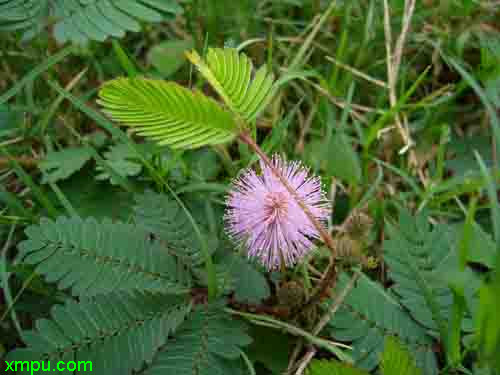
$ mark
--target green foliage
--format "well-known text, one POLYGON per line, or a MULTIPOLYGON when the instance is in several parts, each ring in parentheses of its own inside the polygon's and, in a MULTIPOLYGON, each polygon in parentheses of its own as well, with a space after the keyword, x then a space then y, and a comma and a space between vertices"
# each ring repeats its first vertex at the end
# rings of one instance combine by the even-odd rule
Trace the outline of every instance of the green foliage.
POLYGON ((480 357, 483 364, 489 364, 498 371, 500 371, 500 360, 499 356, 500 342, 500 319, 498 319, 498 313, 500 306, 500 270, 500 254, 497 261, 497 266, 495 275, 492 281, 483 285, 480 290, 479 309, 476 334, 480 357))
POLYGON ((243 303, 257 304, 270 296, 270 290, 266 279, 263 274, 256 269, 249 261, 238 254, 226 256, 220 264, 220 267, 224 272, 229 274, 230 283, 234 292, 234 297, 236 301, 243 303))
MULTIPOLYGON (((500 137, 497 111, 500 101, 498 14, 493 1, 418 1, 413 16, 404 16, 411 1, 241 0, 0 0, 0 30, 8 30, 0 37, 0 154, 0 208, 0 264, 6 307, 0 306, 0 356, 18 346, 24 335, 28 348, 11 352, 11 358, 91 359, 102 374, 283 374, 300 336, 319 350, 308 372, 356 374, 406 373, 494 375, 500 370, 499 279, 497 259, 500 228, 495 169, 500 137), (326 267, 328 254, 322 246, 298 269, 267 273, 250 262, 222 237, 223 195, 239 169, 259 160, 245 145, 177 151, 135 143, 135 137, 115 127, 91 107, 98 86, 123 71, 131 78, 105 83, 100 101, 110 116, 153 141, 185 149, 227 142, 248 131, 266 154, 277 152, 290 159, 300 159, 318 174, 336 205, 329 225, 335 237, 350 227, 343 220, 358 209, 373 219, 373 229, 363 242, 363 252, 377 259, 367 276, 362 276, 322 333, 309 333, 323 315, 320 306, 312 307, 299 328, 285 322, 285 294, 292 303, 314 292, 326 267), (353 349, 336 353, 339 360, 354 359, 353 367, 333 361, 325 337, 351 344, 353 349), (29 228, 24 243, 24 222, 35 223, 48 213, 53 219, 65 210, 83 217, 42 222, 29 228), (59 48, 56 41, 70 44, 123 36, 127 30, 143 31, 122 40, 59 48), (432 216, 403 214, 394 222, 393 207, 408 207, 419 212, 426 208, 432 216), (402 154, 402 138, 395 120, 410 132, 414 145, 402 154), (224 306, 255 324, 249 332, 225 312, 224 306), (198 93, 171 84, 136 77, 170 78, 198 93), (192 48, 199 52, 188 54, 199 75, 187 68, 185 50, 192 48), (293 78, 301 78, 275 96, 282 84, 293 78), (69 146, 78 142, 95 147, 90 156, 86 147, 69 146), (384 25, 384 3, 388 3, 389 23, 384 25), (215 306, 214 297, 230 297, 215 306), (487 205, 494 207, 491 219, 486 213, 487 205), (186 207, 171 198, 174 191, 186 207), (53 143, 58 151, 42 150, 53 143), (265 113, 266 105, 272 101, 272 110, 265 113), (20 334, 28 326, 35 331, 20 334), (477 169, 476 158, 484 160, 477 169)), ((331 295, 337 298, 348 280, 342 275, 331 295)), ((347 259, 340 259, 339 267, 348 267, 347 259)))
MULTIPOLYGON (((414 353, 419 367, 424 370, 425 374, 437 374, 437 363, 432 346, 432 338, 426 334, 426 330, 416 323, 394 297, 390 294, 379 284, 362 275, 353 289, 348 295, 339 309, 329 324, 328 332, 337 340, 351 342, 354 350, 350 353, 355 362, 355 366, 372 371, 379 363, 385 337, 389 335, 396 336, 414 353)), ((340 292, 347 282, 346 275, 341 275, 336 289, 340 292)))
POLYGON ((160 73, 162 77, 167 77, 172 75, 184 65, 187 61, 185 54, 186 52, 194 47, 192 40, 170 40, 159 43, 151 48, 148 53, 148 60, 156 69, 160 73))
POLYGON ((77 148, 68 148, 58 151, 49 152, 46 156, 37 166, 44 172, 42 183, 55 182, 69 177, 82 168, 92 157, 92 149, 89 147, 79 147, 77 148))
POLYGON ((201 58, 194 50, 188 56, 192 63, 197 67, 200 72, 223 99, 226 105, 236 114, 248 122, 255 120, 259 114, 266 106, 272 98, 277 86, 273 84, 273 75, 268 73, 265 65, 258 69, 252 80, 253 65, 250 59, 244 54, 239 52, 235 49, 227 48, 223 49, 215 48, 209 48, 205 62, 201 58))
POLYGON ((187 375, 238 374, 235 361, 241 354, 241 348, 251 343, 251 339, 246 332, 246 325, 242 322, 234 319, 227 313, 222 310, 221 304, 205 306, 199 306, 172 339, 168 340, 166 344, 156 355, 151 366, 143 374, 150 375, 173 373, 180 375, 187 375))
POLYGON ((55 19, 53 30, 54 35, 58 42, 63 43, 69 41, 83 44, 89 40, 103 41, 110 36, 122 38, 127 30, 137 32, 141 30, 140 21, 155 22, 171 19, 176 15, 181 13, 182 9, 176 0, 44 0, 1 0, 0 5, 0 30, 26 30, 25 38, 30 38, 41 32, 45 28, 55 19))
MULTIPOLYGON (((111 147, 108 151, 104 153, 104 158, 108 165, 118 174, 123 177, 127 177, 136 176, 142 172, 142 165, 135 159, 136 155, 125 143, 120 143, 111 147)), ((100 181, 109 179, 114 186, 119 184, 113 176, 110 176, 102 166, 97 165, 96 170, 100 172, 95 178, 100 181)))
POLYGON ((23 117, 23 112, 14 110, 4 104, 0 104, 0 139, 10 134, 15 134, 18 129, 19 124, 22 123, 23 117))
POLYGON ((114 223, 106 219, 100 222, 92 218, 83 220, 77 217, 70 218, 60 217, 55 221, 42 219, 39 225, 32 225, 26 229, 27 240, 19 244, 19 256, 25 263, 36 265, 36 272, 45 275, 48 282, 58 282, 60 289, 71 288, 74 295, 91 296, 114 291, 160 291, 172 293, 185 293, 186 287, 176 281, 181 278, 175 257, 166 252, 159 242, 149 240, 147 232, 130 224, 114 223))
MULTIPOLYGON (((348 364, 332 360, 331 361, 323 360, 314 360, 308 368, 307 375, 368 375, 369 373, 354 367, 348 364)), ((405 375, 407 374, 401 373, 398 375, 405 375)))
POLYGON ((383 375, 422 375, 421 369, 417 368, 414 360, 406 348, 404 348, 395 338, 388 336, 385 341, 384 350, 380 364, 383 375))
POLYGON ((224 110, 213 100, 198 92, 194 92, 174 83, 139 78, 135 79, 120 78, 106 83, 99 92, 100 98, 99 102, 111 118, 125 125, 133 127, 138 134, 156 141, 161 145, 168 145, 174 148, 193 148, 227 142, 236 137, 237 127, 230 113, 224 110))
POLYGON ((270 330, 265 327, 255 325, 251 327, 251 335, 254 340, 247 350, 249 357, 256 362, 263 365, 274 374, 282 374, 287 368, 289 361, 289 357, 292 351, 294 342, 292 337, 284 333, 277 330, 270 330))
MULTIPOLYGON (((411 313, 413 318, 425 326, 444 334, 446 320, 450 316, 453 303, 453 296, 447 276, 455 273, 458 269, 458 258, 454 233, 448 225, 437 225, 431 228, 426 213, 421 213, 415 217, 410 215, 408 211, 401 211, 399 219, 399 223, 397 227, 387 222, 386 228, 389 239, 384 242, 384 258, 389 268, 389 276, 396 284, 390 288, 401 298, 401 302, 411 313)), ((473 308, 473 300, 480 282, 471 270, 466 270, 466 294, 469 310, 473 308)), ((464 328, 468 330, 473 329, 470 317, 464 321, 464 328)))
MULTIPOLYGON (((200 265, 204 260, 199 240, 193 234, 192 228, 187 216, 180 205, 168 195, 147 191, 142 194, 135 195, 135 204, 133 208, 134 220, 137 226, 158 237, 166 248, 167 252, 175 256, 184 265, 191 267, 200 265)), ((210 247, 211 252, 215 250, 216 243, 212 243, 210 247)))
MULTIPOLYGON (((144 294, 135 292, 131 294, 123 293, 113 293, 90 299, 82 299, 79 303, 69 300, 63 305, 57 305, 52 309, 51 318, 38 320, 33 331, 24 331, 22 337, 28 348, 19 348, 8 354, 8 361, 50 361, 53 369, 58 361, 86 362, 86 371, 95 374, 129 374, 133 371, 138 371, 147 363, 151 363, 154 356, 183 321, 189 310, 189 304, 186 299, 177 296, 144 294)), ((17 371, 28 375, 31 371, 17 371)), ((43 373, 41 369, 32 373, 43 373)), ((85 373, 82 366, 79 373, 85 373)))
POLYGON ((124 222, 129 219, 133 202, 133 193, 125 191, 109 184, 96 181, 93 171, 89 168, 84 168, 66 180, 59 182, 58 186, 81 218, 93 217, 96 219, 108 218, 124 222))
POLYGON ((348 138, 346 136, 342 131, 338 131, 324 148, 324 161, 326 165, 326 170, 329 174, 345 181, 351 184, 358 184, 361 179, 361 167, 359 158, 348 138))
MULTIPOLYGON (((380 369, 382 375, 422 375, 421 369, 417 368, 414 360, 408 351, 393 336, 386 336, 383 353, 381 354, 380 369)), ((369 375, 365 371, 352 366, 348 364, 332 360, 331 361, 323 360, 314 360, 308 368, 308 375, 369 375)))

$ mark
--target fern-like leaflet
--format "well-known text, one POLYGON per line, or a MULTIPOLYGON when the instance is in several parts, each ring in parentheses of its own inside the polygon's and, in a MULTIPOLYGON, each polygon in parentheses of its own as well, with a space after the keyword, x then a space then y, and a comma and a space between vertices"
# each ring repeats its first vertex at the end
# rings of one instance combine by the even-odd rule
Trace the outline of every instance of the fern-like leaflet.
MULTIPOLYGON (((186 215, 178 203, 165 194, 161 194, 150 191, 143 192, 145 193, 135 195, 135 204, 133 208, 134 214, 134 220, 138 227, 143 228, 158 238, 165 247, 167 252, 173 255, 183 264, 192 268, 200 265, 204 260, 199 240, 192 233, 191 225, 186 215)), ((215 239, 205 234, 206 237, 209 242, 211 251, 215 250, 216 246, 215 239)))
MULTIPOLYGON (((34 331, 23 331, 23 339, 28 347, 16 349, 7 356, 8 361, 46 361, 40 371, 30 372, 29 366, 18 372, 27 374, 40 373, 49 366, 55 371, 56 364, 60 361, 67 363, 73 361, 86 366, 78 369, 75 373, 110 374, 130 374, 143 368, 145 364, 150 363, 160 347, 164 345, 168 338, 184 320, 191 306, 185 297, 136 293, 113 293, 91 299, 84 299, 78 303, 70 300, 63 305, 56 305, 52 310, 50 319, 37 320, 34 331)), ((72 374, 69 367, 65 373, 72 374)))
POLYGON ((0 0, 0 30, 13 30, 26 29, 25 37, 29 38, 41 32, 55 18, 55 23, 53 29, 54 36, 61 43, 69 41, 83 44, 89 40, 103 41, 110 36, 123 37, 126 31, 141 31, 140 21, 155 22, 172 19, 176 15, 181 13, 182 9, 175 0, 0 0))
POLYGON ((237 135, 238 128, 231 114, 220 107, 213 99, 209 98, 198 92, 193 92, 175 83, 145 79, 129 79, 121 78, 106 83, 99 92, 100 98, 99 103, 104 107, 104 111, 113 119, 125 125, 131 126, 138 134, 149 138, 155 141, 160 145, 168 145, 174 148, 194 148, 206 145, 213 145, 230 141, 237 135))
POLYGON ((265 65, 259 68, 252 80, 253 70, 253 65, 250 59, 244 53, 239 53, 236 49, 228 48, 223 49, 217 48, 209 48, 205 61, 194 51, 187 54, 190 60, 223 99, 225 103, 233 112, 241 117, 248 122, 253 121, 268 104, 276 90, 276 85, 274 84, 273 75, 268 73, 265 65))
MULTIPOLYGON (((406 211, 401 211, 399 218, 399 223, 397 227, 388 222, 386 226, 389 239, 384 242, 384 257, 389 269, 389 276, 395 283, 391 289, 401 297, 401 302, 411 313, 413 318, 425 326, 436 331, 445 329, 446 318, 450 316, 453 302, 453 295, 445 276, 456 269, 458 264, 458 256, 456 246, 451 228, 446 225, 438 225, 431 228, 426 213, 421 213, 415 217, 406 211)), ((479 287, 479 280, 469 268, 465 273, 467 280, 465 293, 470 310, 474 304, 473 301, 479 287)), ((471 317, 467 316, 463 323, 463 330, 472 331, 473 327, 471 317)))
POLYGON ((188 54, 189 58, 222 98, 230 111, 222 107, 212 99, 198 92, 193 92, 174 83, 139 78, 129 79, 117 79, 106 83, 100 91, 98 102, 112 119, 131 127, 140 135, 147 137, 163 145, 168 145, 173 148, 194 148, 206 145, 213 145, 230 141, 240 133, 248 128, 248 124, 256 119, 273 97, 279 87, 297 75, 289 75, 275 82, 272 75, 268 73, 265 65, 253 73, 253 64, 247 56, 230 47, 223 49, 210 49, 205 62, 194 50, 188 54))
MULTIPOLYGON (((417 324, 392 295, 385 291, 383 287, 366 276, 362 275, 353 289, 349 294, 329 324, 329 330, 333 338, 342 341, 350 342, 353 347, 351 355, 355 361, 355 366, 372 371, 379 363, 385 337, 389 335, 395 336, 415 353, 418 366, 424 370, 426 374, 432 375, 438 373, 437 362, 432 348, 433 338, 429 336, 424 328, 417 324)), ((346 285, 348 279, 345 275, 341 275, 337 287, 339 291, 346 285)))
POLYGON ((39 225, 30 226, 26 230, 28 238, 19 245, 19 256, 26 263, 36 265, 36 271, 46 276, 48 282, 57 282, 61 289, 71 288, 74 295, 92 296, 117 291, 153 291, 175 293, 186 293, 187 287, 177 281, 184 278, 177 266, 176 259, 165 251, 159 242, 153 242, 148 237, 148 232, 130 224, 112 223, 109 219, 98 222, 92 218, 84 220, 76 217, 72 218, 59 217, 56 222, 43 218, 39 225))
POLYGON ((166 345, 158 352, 149 368, 145 370, 144 375, 161 375, 165 374, 188 375, 218 375, 229 374, 234 375, 238 374, 238 366, 236 360, 241 354, 241 348, 251 343, 251 337, 246 334, 246 325, 242 322, 234 319, 227 313, 223 311, 221 303, 200 307, 193 313, 172 339, 167 341, 166 345))

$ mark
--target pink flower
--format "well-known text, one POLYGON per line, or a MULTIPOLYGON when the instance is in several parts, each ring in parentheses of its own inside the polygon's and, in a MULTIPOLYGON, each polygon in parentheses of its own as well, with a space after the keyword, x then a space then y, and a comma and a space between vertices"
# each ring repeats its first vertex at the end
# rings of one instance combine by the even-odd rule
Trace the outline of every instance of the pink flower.
MULTIPOLYGON (((232 190, 229 195, 226 203, 227 207, 225 218, 229 235, 238 242, 244 244, 248 251, 248 258, 255 257, 269 270, 280 268, 283 261, 285 266, 291 267, 304 257, 313 247, 313 240, 321 237, 318 231, 293 197, 277 177, 273 174, 272 170, 261 161, 261 175, 257 175, 254 170, 249 169, 239 178, 234 181, 232 190)), ((275 155, 272 159, 273 166, 279 170, 317 220, 324 225, 331 211, 330 206, 321 187, 321 180, 317 177, 309 177, 307 169, 302 166, 300 162, 287 162, 275 155)))

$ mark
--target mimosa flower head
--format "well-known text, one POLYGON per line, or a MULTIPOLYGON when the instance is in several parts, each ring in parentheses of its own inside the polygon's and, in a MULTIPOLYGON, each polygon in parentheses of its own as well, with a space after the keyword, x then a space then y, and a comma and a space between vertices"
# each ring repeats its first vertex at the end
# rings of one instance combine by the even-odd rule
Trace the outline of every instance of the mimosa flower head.
MULTIPOLYGON (((269 270, 279 269, 283 265, 290 268, 306 256, 314 247, 313 240, 319 238, 320 234, 292 195, 270 168, 261 161, 261 173, 257 174, 252 168, 245 171, 242 176, 234 181, 226 203, 227 207, 225 218, 229 235, 239 243, 243 244, 247 248, 249 258, 255 258, 269 270)), ((279 170, 291 187, 317 220, 324 225, 331 212, 330 205, 322 189, 319 177, 309 176, 308 170, 297 161, 287 162, 275 155, 271 161, 274 167, 279 170)))

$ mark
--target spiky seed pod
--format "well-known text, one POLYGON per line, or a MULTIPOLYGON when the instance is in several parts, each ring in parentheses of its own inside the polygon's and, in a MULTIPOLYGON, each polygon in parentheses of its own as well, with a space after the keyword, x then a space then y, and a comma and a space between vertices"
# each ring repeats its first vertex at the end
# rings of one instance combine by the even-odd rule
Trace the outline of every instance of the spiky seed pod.
POLYGON ((348 233, 351 238, 360 239, 364 238, 368 234, 371 229, 373 225, 373 220, 366 214, 362 212, 355 212, 347 219, 343 226, 346 233, 348 233))
POLYGON ((373 269, 378 266, 378 262, 374 257, 365 255, 362 250, 362 244, 360 240, 354 239, 347 235, 344 235, 337 239, 336 240, 336 250, 338 259, 345 264, 350 265, 358 264, 362 265, 365 269, 373 269))
POLYGON ((356 240, 352 239, 349 235, 344 235, 336 239, 335 243, 336 247, 336 254, 338 258, 342 260, 359 259, 361 252, 361 247, 360 243, 356 240))
POLYGON ((293 309, 301 305, 305 302, 305 294, 304 287, 298 282, 294 281, 290 281, 283 284, 280 288, 277 294, 278 300, 280 305, 293 309))
POLYGON ((319 316, 318 305, 314 305, 304 310, 300 313, 299 319, 301 324, 305 327, 313 327, 314 325, 317 321, 319 316))
POLYGON ((379 261, 378 259, 372 256, 368 256, 370 257, 366 257, 364 262, 363 263, 363 267, 370 270, 374 269, 378 267, 380 262, 379 261))

